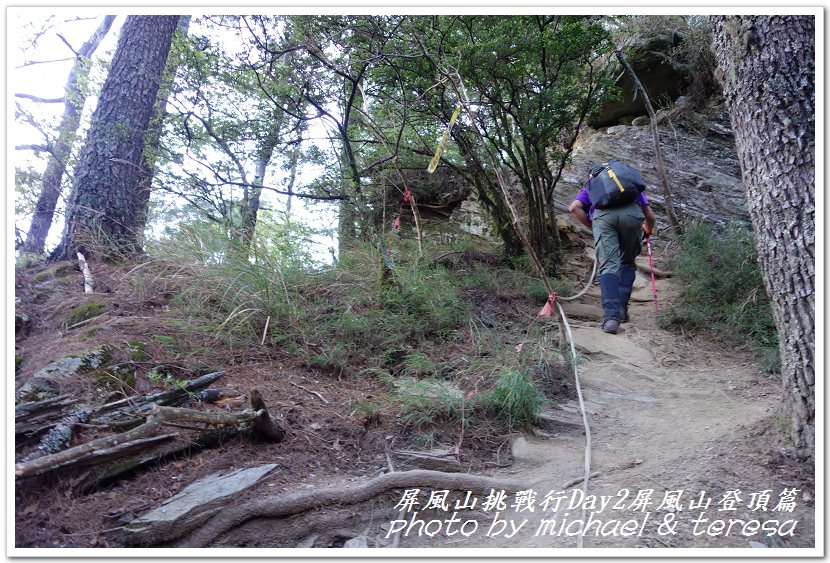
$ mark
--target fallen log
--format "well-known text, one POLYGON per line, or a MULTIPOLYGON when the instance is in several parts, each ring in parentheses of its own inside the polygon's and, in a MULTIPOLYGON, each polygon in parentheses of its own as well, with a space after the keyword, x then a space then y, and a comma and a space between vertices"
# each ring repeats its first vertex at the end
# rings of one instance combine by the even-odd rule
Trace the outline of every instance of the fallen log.
POLYGON ((22 461, 26 462, 58 452, 68 446, 71 441, 75 427, 80 424, 85 423, 89 420, 91 413, 90 409, 82 407, 66 415, 61 421, 56 424, 43 436, 37 449, 24 458, 22 461))
MULTIPOLYGON (((258 410, 247 409, 239 413, 213 413, 189 409, 161 406, 153 404, 145 422, 137 427, 116 435, 98 439, 72 448, 33 460, 15 464, 15 478, 19 479, 54 469, 68 462, 96 451, 113 448, 144 438, 165 423, 176 422, 185 422, 216 426, 225 425, 236 426, 243 423, 251 423, 255 430, 264 429, 262 437, 270 441, 280 442, 286 434, 273 420, 265 407, 258 410)), ((261 397, 255 389, 251 394, 253 403, 255 393, 258 397, 257 404, 264 407, 261 397)))
POLYGON ((139 439, 107 449, 97 450, 81 456, 59 466, 64 467, 77 464, 82 465, 90 465, 118 458, 137 450, 142 449, 148 446, 152 446, 176 438, 178 434, 166 434, 149 438, 139 439))
POLYGON ((271 417, 268 412, 261 394, 258 390, 252 390, 250 394, 251 408, 260 414, 252 422, 252 426, 255 432, 260 436, 270 441, 277 443, 281 442, 285 437, 285 430, 278 425, 271 417))
POLYGON ((61 411, 66 407, 79 403, 77 399, 70 399, 71 395, 68 394, 42 401, 21 403, 15 406, 15 436, 16 446, 20 446, 32 441, 42 434, 51 430, 61 423, 65 416, 61 411))
POLYGON ((96 423, 108 424, 115 427, 123 427, 139 423, 141 419, 151 412, 154 406, 166 406, 175 407, 187 401, 197 392, 210 385, 225 374, 224 370, 204 375, 181 386, 168 389, 164 391, 140 397, 130 397, 101 406, 92 417, 96 423))
POLYGON ((41 401, 20 403, 15 406, 15 422, 27 419, 34 416, 59 410, 66 406, 76 403, 77 399, 70 399, 71 394, 67 394, 41 401))

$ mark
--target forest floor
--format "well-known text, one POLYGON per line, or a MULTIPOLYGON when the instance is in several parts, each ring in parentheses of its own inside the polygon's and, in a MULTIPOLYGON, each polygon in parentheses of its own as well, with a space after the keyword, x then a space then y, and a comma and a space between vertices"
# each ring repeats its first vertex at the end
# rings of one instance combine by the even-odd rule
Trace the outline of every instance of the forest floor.
MULTIPOLYGON (((83 294, 79 271, 68 277, 38 276, 46 266, 16 271, 17 310, 28 315, 28 325, 16 335, 16 355, 23 360, 16 374, 16 390, 38 370, 58 358, 108 344, 121 347, 140 338, 145 342, 146 363, 176 364, 178 379, 192 378, 195 363, 226 372, 214 387, 237 390, 243 397, 238 404, 206 405, 193 400, 181 406, 218 411, 241 410, 251 389, 260 390, 271 413, 288 433, 279 444, 260 442, 243 433, 229 434, 217 445, 196 449, 110 480, 100 478, 104 468, 90 465, 55 471, 14 484, 14 547, 19 548, 125 548, 122 527, 208 475, 275 462, 277 469, 232 502, 237 505, 300 491, 343 490, 389 472, 424 468, 528 483, 525 496, 509 495, 487 507, 487 495, 477 495, 478 507, 464 509, 465 490, 449 491, 445 510, 426 507, 430 494, 441 489, 425 484, 408 512, 398 513, 405 490, 393 489, 352 507, 321 508, 280 520, 257 518, 208 542, 206 546, 260 548, 340 547, 349 539, 364 538, 369 548, 394 546, 392 529, 405 525, 397 544, 398 548, 509 548, 511 556, 541 554, 540 548, 575 548, 583 507, 594 523, 584 537, 584 549, 643 548, 674 550, 686 548, 814 548, 817 542, 814 470, 795 459, 776 424, 781 391, 776 377, 765 373, 750 349, 716 335, 681 335, 659 327, 651 299, 632 302, 630 322, 616 335, 604 334, 590 315, 569 319, 582 358, 578 369, 591 436, 591 478, 584 498, 581 483, 572 482, 585 474, 586 441, 571 371, 560 365, 547 379, 545 391, 558 410, 580 424, 548 422, 520 432, 499 420, 478 418, 463 430, 456 419, 433 425, 428 434, 402 422, 391 407, 368 414, 355 407, 384 395, 391 385, 356 370, 323 370, 309 364, 308 359, 254 342, 242 349, 218 346, 206 336, 197 356, 184 354, 172 360, 158 337, 169 333, 170 300, 152 295, 127 297, 117 290, 121 268, 97 265, 98 286, 114 288, 110 293, 83 294), (60 316, 93 298, 106 301, 109 314, 69 331, 60 316), (427 449, 440 458, 436 461, 406 454, 427 449), (458 462, 452 452, 460 444, 458 462)), ((501 319, 493 328, 504 342, 517 342, 516 325, 528 326, 540 305, 519 294, 478 291, 469 293, 477 315, 501 319)), ((79 376, 61 383, 61 389, 91 403, 102 402, 93 384, 79 376)), ((165 388, 163 381, 149 379, 144 368, 129 391, 138 395, 165 388)), ((112 433, 95 425, 79 426, 72 445, 112 433)), ((657 279, 661 307, 670 302, 674 290, 669 279, 657 279)), ((446 359, 458 353, 465 342, 452 341, 442 353, 446 359)), ((18 461, 36 446, 29 444, 15 448, 18 461)), ((597 306, 598 298, 585 296, 582 303, 597 306)), ((186 443, 194 434, 176 428, 186 443)), ((650 282, 641 297, 651 296, 650 282)))

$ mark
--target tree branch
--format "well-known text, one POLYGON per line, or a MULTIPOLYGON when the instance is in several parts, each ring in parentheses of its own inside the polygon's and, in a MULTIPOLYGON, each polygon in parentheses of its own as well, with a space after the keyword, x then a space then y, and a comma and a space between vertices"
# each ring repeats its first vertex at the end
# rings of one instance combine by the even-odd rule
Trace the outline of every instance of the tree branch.
POLYGON ((29 99, 39 103, 65 103, 66 100, 65 97, 55 98, 49 99, 43 98, 36 96, 27 94, 15 93, 15 97, 18 98, 29 99))
POLYGON ((78 52, 77 52, 63 35, 59 33, 55 33, 64 43, 75 55, 76 58, 80 56, 78 52))
POLYGON ((14 150, 30 150, 38 152, 45 152, 49 150, 48 146, 44 145, 35 145, 32 144, 28 145, 16 145, 14 150))
POLYGON ((55 60, 41 61, 28 61, 21 65, 16 67, 17 69, 40 64, 47 64, 67 61, 74 60, 74 57, 69 57, 67 58, 59 59, 55 60))

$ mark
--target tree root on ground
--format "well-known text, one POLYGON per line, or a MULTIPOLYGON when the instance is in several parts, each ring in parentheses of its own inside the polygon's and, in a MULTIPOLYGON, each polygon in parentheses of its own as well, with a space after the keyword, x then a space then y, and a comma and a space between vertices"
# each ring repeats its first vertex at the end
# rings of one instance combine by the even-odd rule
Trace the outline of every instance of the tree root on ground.
POLYGON ((284 496, 255 499, 222 510, 215 516, 177 544, 177 547, 197 548, 206 546, 222 535, 256 518, 287 517, 311 510, 334 505, 346 505, 364 502, 393 489, 420 488, 430 488, 438 490, 469 491, 487 495, 493 489, 513 493, 533 487, 534 483, 519 482, 474 475, 425 470, 388 473, 347 490, 340 487, 298 492, 284 496))

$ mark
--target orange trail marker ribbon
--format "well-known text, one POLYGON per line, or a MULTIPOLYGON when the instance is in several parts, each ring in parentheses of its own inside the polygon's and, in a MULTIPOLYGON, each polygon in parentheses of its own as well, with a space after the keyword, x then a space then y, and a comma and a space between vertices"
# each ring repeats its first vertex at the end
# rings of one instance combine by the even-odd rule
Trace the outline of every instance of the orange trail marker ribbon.
POLYGON ((548 300, 542 309, 536 316, 541 316, 550 317, 552 313, 552 308, 556 298, 556 292, 552 292, 548 300))
POLYGON ((446 130, 439 144, 439 146, 435 154, 428 167, 427 171, 430 173, 434 172, 446 147, 452 128, 463 106, 461 103, 453 114, 446 130))
MULTIPOLYGON (((557 293, 553 291, 550 295, 548 300, 541 310, 537 315, 537 317, 540 316, 551 317, 553 309, 553 305, 555 301, 557 293)), ((520 355, 526 342, 522 342, 515 347, 516 350, 520 355)), ((529 336, 530 330, 535 319, 534 319, 528 328, 528 332, 525 338, 526 340, 529 336)))

